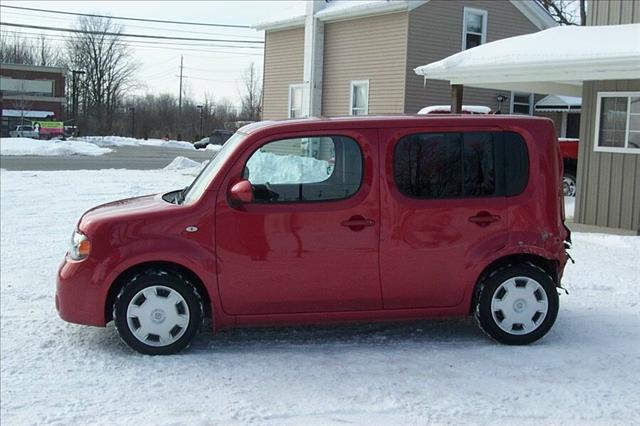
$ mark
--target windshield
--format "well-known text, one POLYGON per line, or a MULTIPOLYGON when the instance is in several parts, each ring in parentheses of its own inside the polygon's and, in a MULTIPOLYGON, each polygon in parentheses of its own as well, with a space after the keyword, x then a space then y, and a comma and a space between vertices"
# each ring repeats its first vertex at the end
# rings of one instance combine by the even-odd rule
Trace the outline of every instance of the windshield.
POLYGON ((191 204, 199 199, 202 195, 215 175, 216 175, 224 162, 245 137, 246 135, 242 133, 236 132, 233 136, 226 141, 220 150, 197 176, 187 189, 184 198, 184 204, 191 204))

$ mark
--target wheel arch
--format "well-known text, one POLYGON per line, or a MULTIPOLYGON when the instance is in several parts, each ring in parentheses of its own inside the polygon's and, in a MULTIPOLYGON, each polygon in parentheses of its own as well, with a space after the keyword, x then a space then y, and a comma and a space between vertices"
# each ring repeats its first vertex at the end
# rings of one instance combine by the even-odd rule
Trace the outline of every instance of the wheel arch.
POLYGON ((211 307, 211 299, 203 280, 194 272, 190 269, 180 264, 169 261, 147 261, 129 267, 118 275, 109 288, 104 306, 104 312, 105 324, 113 319, 113 308, 117 295, 128 280, 137 274, 148 269, 164 270, 174 272, 180 274, 196 287, 196 289, 202 298, 204 312, 204 316, 208 318, 212 316, 211 307))
POLYGON ((559 286, 558 267, 558 262, 532 253, 515 253, 497 259, 493 261, 485 267, 478 277, 475 283, 471 299, 471 303, 469 308, 469 312, 472 313, 478 299, 479 291, 481 283, 494 271, 500 268, 511 264, 530 263, 544 270, 552 279, 556 286, 559 286))

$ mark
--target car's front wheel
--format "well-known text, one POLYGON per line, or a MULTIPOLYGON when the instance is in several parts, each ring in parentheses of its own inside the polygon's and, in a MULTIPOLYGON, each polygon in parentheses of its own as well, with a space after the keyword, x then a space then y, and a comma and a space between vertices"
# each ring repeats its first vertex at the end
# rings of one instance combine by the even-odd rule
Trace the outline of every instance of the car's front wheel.
POLYGON ((559 307, 558 293, 555 284, 550 276, 542 269, 530 263, 522 263, 499 268, 488 276, 480 285, 476 300, 475 316, 482 330, 486 332, 489 336, 502 343, 516 345, 528 344, 541 338, 550 330, 556 319, 559 307))
POLYGON ((202 300, 195 286, 178 273, 173 271, 151 268, 132 277, 125 283, 117 297, 114 306, 114 321, 119 335, 128 346, 141 353, 152 355, 164 355, 177 353, 189 345, 200 327, 203 317, 202 300))

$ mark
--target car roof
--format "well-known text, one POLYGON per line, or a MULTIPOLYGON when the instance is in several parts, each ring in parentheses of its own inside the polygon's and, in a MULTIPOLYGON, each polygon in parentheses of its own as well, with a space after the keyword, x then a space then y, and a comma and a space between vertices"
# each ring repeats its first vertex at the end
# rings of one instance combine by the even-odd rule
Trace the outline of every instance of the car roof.
POLYGON ((547 118, 519 115, 492 114, 488 115, 454 114, 435 114, 431 115, 382 115, 326 117, 316 117, 297 119, 260 121, 243 126, 237 131, 247 134, 251 134, 268 130, 270 133, 280 131, 323 130, 355 128, 400 127, 443 126, 522 126, 534 122, 538 123, 551 120, 547 118))

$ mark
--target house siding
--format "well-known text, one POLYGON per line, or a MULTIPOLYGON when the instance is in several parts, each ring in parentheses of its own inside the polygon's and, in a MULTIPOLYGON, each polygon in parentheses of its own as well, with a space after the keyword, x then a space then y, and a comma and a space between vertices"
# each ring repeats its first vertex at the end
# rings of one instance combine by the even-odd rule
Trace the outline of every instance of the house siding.
POLYGON ((350 115, 350 80, 369 80, 369 114, 404 113, 404 95, 408 12, 399 12, 390 14, 324 24, 324 58, 322 115, 327 116, 350 115))
MULTIPOLYGON (((577 184, 578 188, 575 216, 575 220, 581 223, 640 231, 640 154, 631 154, 594 152, 597 93, 604 91, 640 91, 640 78, 632 80, 588 81, 583 83, 582 114, 580 133, 581 146, 579 151, 577 184)), ((611 0, 607 2, 588 2, 588 25, 610 25, 640 23, 640 1, 611 0)))
MULTIPOLYGON (((409 12, 407 56, 405 108, 405 113, 415 113, 425 106, 429 105, 450 104, 451 97, 449 82, 437 80, 427 80, 425 86, 423 77, 415 74, 413 68, 437 61, 461 51, 462 47, 463 13, 464 7, 486 10, 488 14, 486 42, 539 31, 540 30, 514 6, 510 2, 485 0, 460 1, 433 0, 409 12)), ((497 95, 502 94, 510 99, 510 92, 464 87, 464 104, 488 106, 494 110, 498 110, 497 95)), ((504 114, 509 112, 509 100, 502 104, 501 110, 504 114)))
POLYGON ((265 35, 265 48, 263 90, 263 119, 288 119, 288 107, 289 85, 303 83, 304 42, 304 28, 297 28, 280 31, 267 31, 265 35))

